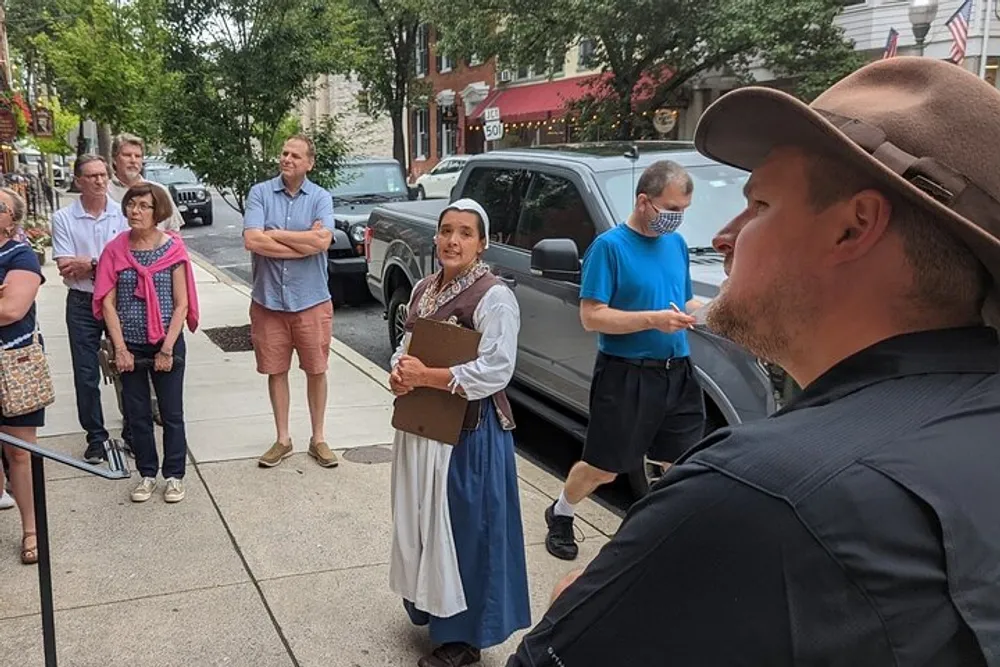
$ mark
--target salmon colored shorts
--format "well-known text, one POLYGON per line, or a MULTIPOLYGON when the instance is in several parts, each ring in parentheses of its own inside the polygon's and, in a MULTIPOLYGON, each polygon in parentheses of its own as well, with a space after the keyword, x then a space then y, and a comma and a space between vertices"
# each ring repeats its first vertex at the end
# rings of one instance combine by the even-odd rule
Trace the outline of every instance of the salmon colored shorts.
POLYGON ((290 371, 293 350, 298 354, 299 367, 308 375, 320 374, 327 371, 332 333, 333 307, 329 300, 300 312, 272 311, 253 301, 250 309, 251 337, 259 373, 267 375, 278 375, 290 371))

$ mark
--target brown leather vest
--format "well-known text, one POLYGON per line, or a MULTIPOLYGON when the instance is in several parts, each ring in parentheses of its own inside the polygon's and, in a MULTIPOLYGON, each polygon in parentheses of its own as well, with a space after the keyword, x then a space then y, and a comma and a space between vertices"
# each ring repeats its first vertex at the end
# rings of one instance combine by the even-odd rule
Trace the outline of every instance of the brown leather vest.
MULTIPOLYGON (((443 321, 453 318, 461 326, 475 331, 473 316, 476 308, 487 291, 502 282, 493 273, 487 273, 437 311, 429 315, 428 319, 443 321)), ((490 396, 503 430, 511 430, 515 428, 510 404, 505 392, 502 390, 490 396)), ((410 311, 404 327, 405 331, 412 331, 418 316, 416 306, 434 278, 419 281, 412 294, 410 311)), ((481 412, 481 400, 470 400, 466 412, 463 428, 473 430, 479 427, 481 412)))

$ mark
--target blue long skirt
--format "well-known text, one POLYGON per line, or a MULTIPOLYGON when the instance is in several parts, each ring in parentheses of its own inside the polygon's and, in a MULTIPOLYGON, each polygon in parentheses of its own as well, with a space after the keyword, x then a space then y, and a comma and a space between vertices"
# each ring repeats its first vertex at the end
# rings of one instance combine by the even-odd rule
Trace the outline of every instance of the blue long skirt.
POLYGON ((428 625, 431 639, 436 644, 460 642, 482 649, 504 643, 514 632, 531 626, 524 540, 512 433, 502 429, 491 400, 481 402, 481 419, 478 429, 464 431, 451 456, 448 474, 448 496, 451 521, 462 585, 467 604, 466 611, 448 618, 438 618, 415 608, 411 601, 404 600, 404 607, 415 625, 428 625))

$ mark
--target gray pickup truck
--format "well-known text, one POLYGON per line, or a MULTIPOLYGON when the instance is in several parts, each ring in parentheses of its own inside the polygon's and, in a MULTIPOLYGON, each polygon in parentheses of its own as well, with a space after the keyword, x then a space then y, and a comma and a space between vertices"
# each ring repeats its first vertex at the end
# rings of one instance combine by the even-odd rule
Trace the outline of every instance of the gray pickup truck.
MULTIPOLYGON (((579 316, 580 259, 596 236, 627 219, 634 202, 635 183, 644 168, 658 159, 672 159, 686 168, 694 180, 693 202, 680 229, 690 247, 692 280, 696 299, 712 300, 725 276, 721 256, 710 246, 714 233, 745 207, 742 189, 748 174, 702 157, 686 142, 640 142, 636 144, 607 143, 493 151, 469 159, 450 198, 472 197, 484 206, 491 219, 490 246, 483 258, 516 294, 522 314, 518 356, 511 396, 515 401, 580 438, 585 435, 590 384, 597 348, 597 335, 583 330, 579 316)), ((394 348, 401 338, 411 289, 418 280, 437 269, 433 241, 437 219, 446 202, 429 201, 377 206, 369 217, 367 282, 372 295, 384 305, 390 341, 394 348)), ((697 325, 689 339, 697 375, 706 396, 708 430, 767 416, 781 404, 785 382, 783 374, 754 358, 737 345, 697 325)), ((649 465, 628 476, 637 495, 644 494, 652 471, 649 465)))

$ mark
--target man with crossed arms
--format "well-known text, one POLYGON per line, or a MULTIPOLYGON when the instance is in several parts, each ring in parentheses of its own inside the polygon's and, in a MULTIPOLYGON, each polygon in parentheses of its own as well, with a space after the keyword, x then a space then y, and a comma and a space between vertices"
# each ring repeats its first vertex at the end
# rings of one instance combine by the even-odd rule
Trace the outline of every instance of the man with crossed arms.
POLYGON ((307 374, 307 392, 312 432, 308 452, 322 467, 336 467, 339 461, 325 441, 325 414, 327 399, 326 375, 332 331, 333 308, 328 288, 327 250, 331 244, 334 225, 332 197, 329 192, 310 181, 306 176, 315 164, 315 147, 308 137, 297 135, 285 141, 280 159, 280 176, 255 185, 250 191, 244 221, 244 246, 251 252, 253 287, 250 314, 252 339, 258 372, 267 376, 276 429, 276 441, 258 461, 261 467, 274 467, 293 454, 289 423, 290 395, 288 376, 293 349, 297 352, 300 368, 307 374))

